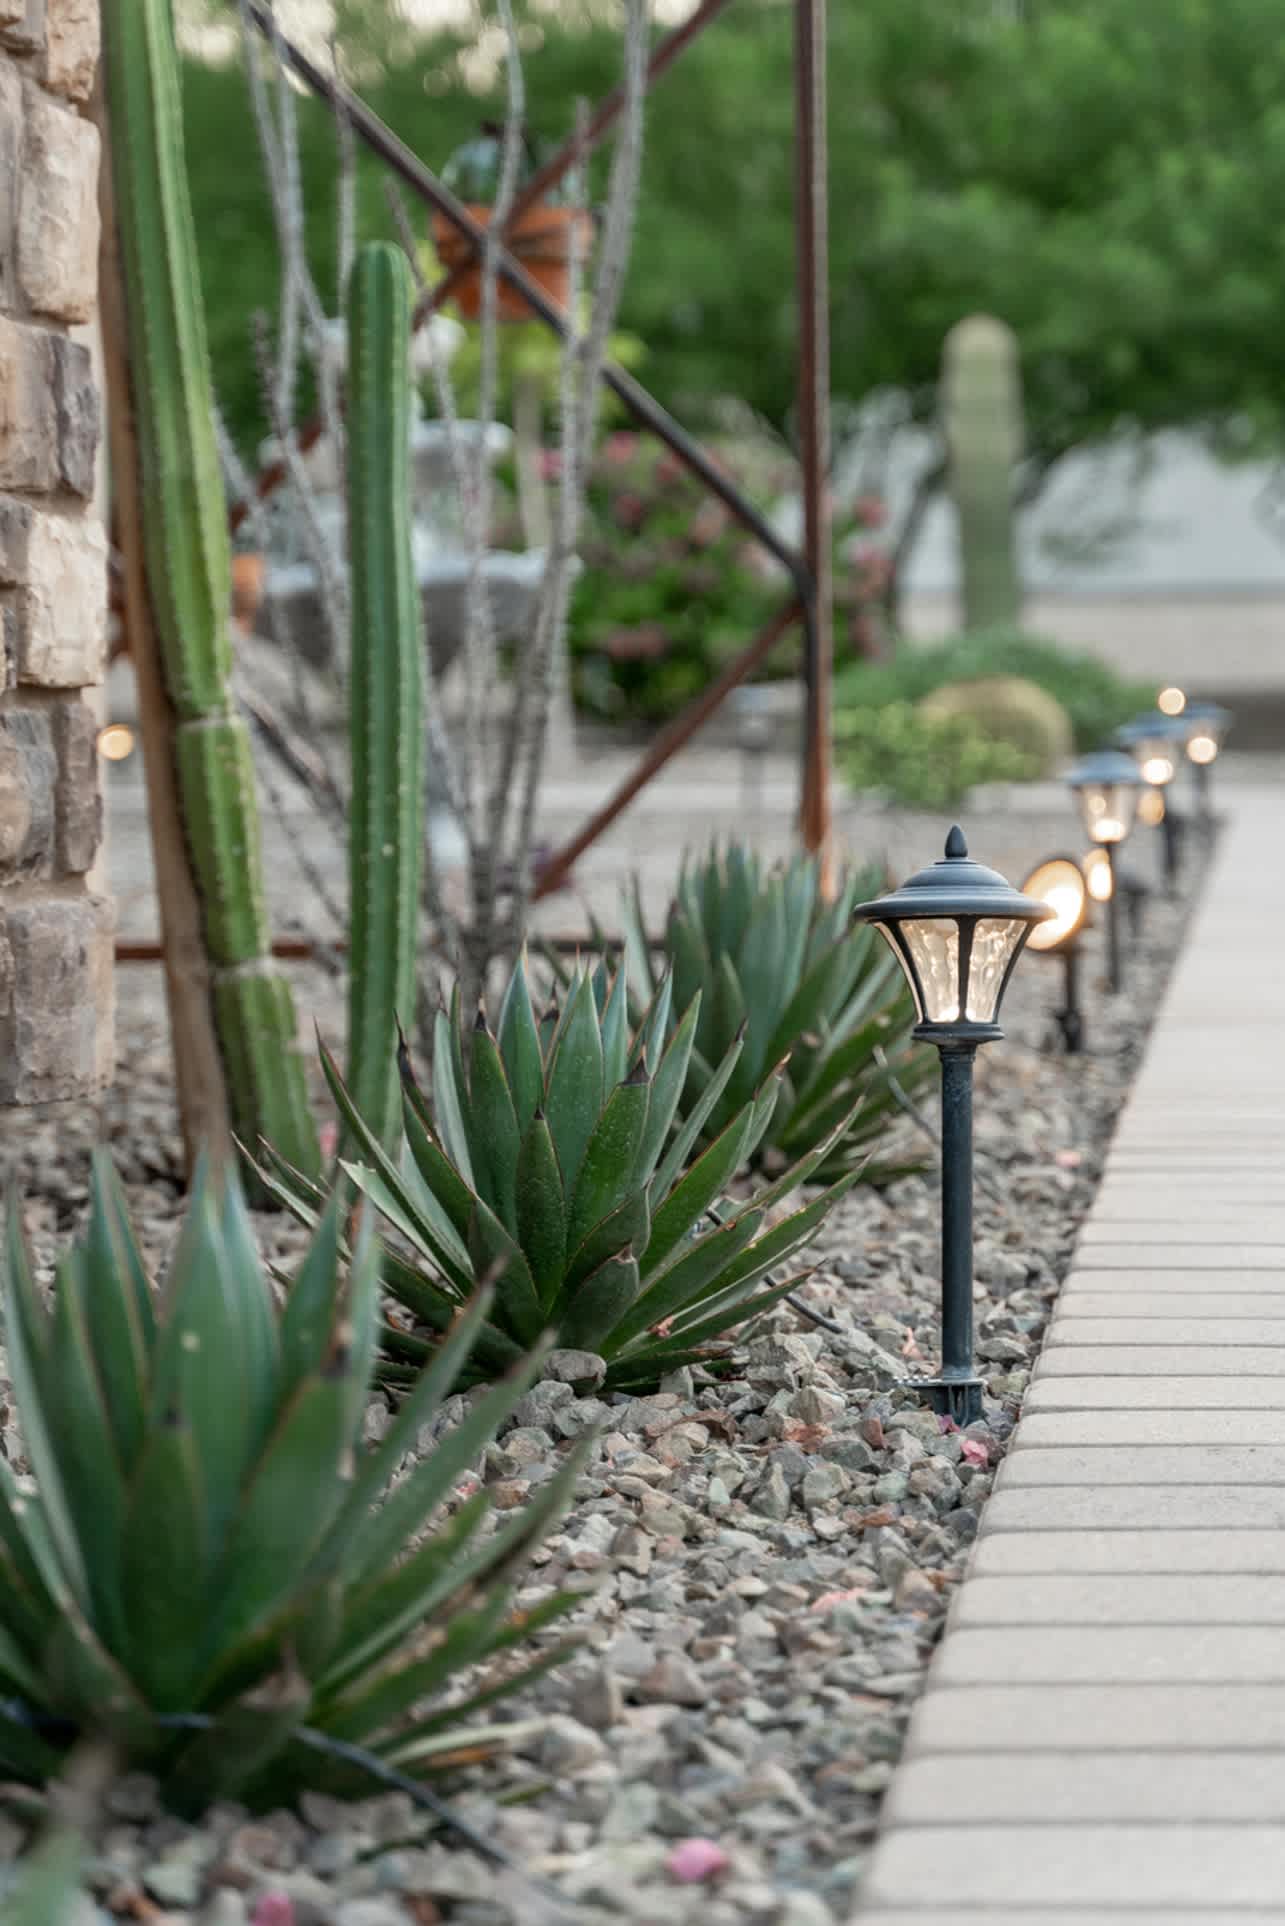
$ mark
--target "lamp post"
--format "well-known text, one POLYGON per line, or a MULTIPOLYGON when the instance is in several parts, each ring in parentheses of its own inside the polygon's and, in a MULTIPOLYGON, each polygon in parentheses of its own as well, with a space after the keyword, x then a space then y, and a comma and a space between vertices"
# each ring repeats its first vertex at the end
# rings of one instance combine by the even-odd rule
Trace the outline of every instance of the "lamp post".
POLYGON ((1088 883, 1079 863, 1070 857, 1056 856, 1043 860, 1020 885, 1022 895, 1046 904, 1053 913, 1051 919, 1032 927, 1027 944, 1031 952, 1062 957, 1064 974, 1064 1004, 1055 1016, 1068 1054, 1080 1053, 1084 1046, 1084 1025, 1079 1000, 1079 937, 1087 918, 1089 899, 1088 883))
POLYGON ((1116 849, 1126 840, 1132 826, 1142 780, 1132 759, 1119 750, 1102 750, 1085 757, 1068 772, 1066 779, 1080 810, 1082 821, 1090 840, 1104 850, 1112 884, 1105 897, 1108 956, 1108 986, 1116 994, 1123 986, 1119 915, 1119 895, 1115 859, 1116 849))
POLYGON ((906 974, 918 1015, 914 1039, 933 1043, 940 1053, 942 1087, 941 1166, 942 1178, 942 1364, 940 1377, 913 1381, 931 1407, 962 1425, 981 1417, 982 1381, 973 1370, 972 1127, 973 1058, 979 1045, 1002 1037, 997 1018, 1007 983, 1032 927, 1055 916, 1055 910, 1014 890, 999 873, 969 859, 963 833, 956 825, 947 838, 944 858, 918 873, 892 894, 857 906, 852 914, 879 927, 906 974))
MULTIPOLYGON (((1169 716, 1160 711, 1139 718, 1117 731, 1116 741, 1135 758, 1143 781, 1158 798, 1158 805, 1153 805, 1153 816, 1163 832, 1163 878, 1167 893, 1171 895, 1176 891, 1180 864, 1181 819, 1171 803, 1168 792, 1183 756, 1189 731, 1188 710, 1177 716, 1169 716)), ((1138 814, 1142 817, 1143 809, 1140 801, 1138 814)))
POLYGON ((1233 719, 1231 712, 1212 702, 1189 703, 1182 719, 1187 724, 1186 743, 1186 756, 1193 772, 1198 819, 1206 831, 1212 824, 1211 771, 1233 719))

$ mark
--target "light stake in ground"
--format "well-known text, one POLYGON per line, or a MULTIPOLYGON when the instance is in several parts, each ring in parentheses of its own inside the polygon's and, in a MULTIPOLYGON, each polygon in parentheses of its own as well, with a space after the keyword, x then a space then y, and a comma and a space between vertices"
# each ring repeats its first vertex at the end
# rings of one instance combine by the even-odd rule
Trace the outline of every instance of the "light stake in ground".
POLYGON ((1068 1054, 1079 1053, 1084 1048, 1084 1025, 1079 1000, 1079 936, 1086 922, 1090 892, 1080 864, 1068 856, 1054 856, 1043 860, 1021 885, 1022 894, 1048 905, 1053 914, 1051 919, 1034 927, 1028 940, 1031 951, 1061 957, 1064 971, 1064 1004, 1055 1016, 1068 1054))
POLYGON ((1134 757, 1147 790, 1139 802, 1139 819, 1160 827, 1162 834, 1162 873, 1166 894, 1172 897, 1177 891, 1181 862, 1182 820, 1169 794, 1189 735, 1189 709, 1177 718, 1158 711, 1138 718, 1117 731, 1116 741, 1134 757))
POLYGON ((1215 703, 1202 701, 1188 704, 1182 718, 1187 727, 1185 746, 1187 760, 1192 768, 1196 800, 1196 813, 1201 829, 1207 833, 1213 825, 1214 817, 1212 798, 1212 769, 1233 720, 1231 712, 1215 703))
POLYGON ((1077 803, 1087 835, 1105 852, 1112 884, 1102 899, 1093 891, 1096 900, 1105 900, 1107 908, 1108 986, 1114 994, 1122 988, 1122 966, 1118 893, 1115 856, 1117 848, 1127 839, 1133 824, 1143 780, 1132 758, 1117 750, 1102 750, 1089 755, 1073 766, 1065 778, 1077 803))
POLYGON ((964 1425, 982 1416, 982 1381, 973 1368, 972 1116, 973 1062, 977 1046, 1003 1036, 997 1018, 1008 980, 1033 927, 1056 916, 1055 908, 1014 890, 999 873, 970 859, 962 830, 955 825, 947 839, 944 859, 921 871, 891 895, 857 906, 853 915, 875 924, 893 949, 909 983, 919 1017, 913 1036, 939 1049, 942 1083, 942 1364, 940 1377, 913 1381, 930 1407, 964 1425))

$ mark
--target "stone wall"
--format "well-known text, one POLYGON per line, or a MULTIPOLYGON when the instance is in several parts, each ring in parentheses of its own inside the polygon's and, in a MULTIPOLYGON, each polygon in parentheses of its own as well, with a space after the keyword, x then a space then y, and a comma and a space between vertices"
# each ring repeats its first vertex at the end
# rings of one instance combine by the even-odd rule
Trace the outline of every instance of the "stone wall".
POLYGON ((111 906, 86 884, 102 832, 95 713, 83 694, 102 679, 106 635, 107 544, 93 498, 100 431, 100 403, 86 328, 94 321, 97 289, 99 136, 86 111, 98 60, 98 0, 0 0, 0 1104, 50 1102, 91 1095, 111 1071, 111 906))

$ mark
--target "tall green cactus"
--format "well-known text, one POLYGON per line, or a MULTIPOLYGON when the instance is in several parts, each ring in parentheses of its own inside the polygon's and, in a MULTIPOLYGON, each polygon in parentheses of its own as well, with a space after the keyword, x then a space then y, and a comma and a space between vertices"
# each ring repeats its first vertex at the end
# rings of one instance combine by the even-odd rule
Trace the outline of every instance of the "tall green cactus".
POLYGON ((1018 347, 1014 333, 1002 320, 980 314, 961 320, 948 334, 944 347, 941 415, 948 456, 949 482, 958 520, 964 627, 973 630, 1017 627, 1020 620, 1021 590, 1017 566, 1013 502, 1015 470, 1024 448, 1018 347))
POLYGON ((114 180, 141 471, 146 569, 163 675, 175 718, 173 752, 185 834, 203 914, 204 937, 211 970, 214 1022, 225 1069, 233 1127, 250 1144, 262 1135, 305 1170, 316 1171, 319 1159, 289 987, 273 966, 264 892, 260 827, 248 733, 232 706, 229 626, 231 587, 226 511, 214 426, 214 404, 183 146, 179 75, 170 0, 102 0, 114 180))
POLYGON ((425 651, 411 542, 409 338, 413 287, 406 256, 390 243, 371 243, 356 258, 348 290, 347 478, 351 593, 350 735, 351 739, 349 1081, 357 1106, 387 1147, 398 1139, 401 1106, 392 1043, 395 1017, 411 1021, 416 985, 416 935, 424 826, 423 716, 425 651))

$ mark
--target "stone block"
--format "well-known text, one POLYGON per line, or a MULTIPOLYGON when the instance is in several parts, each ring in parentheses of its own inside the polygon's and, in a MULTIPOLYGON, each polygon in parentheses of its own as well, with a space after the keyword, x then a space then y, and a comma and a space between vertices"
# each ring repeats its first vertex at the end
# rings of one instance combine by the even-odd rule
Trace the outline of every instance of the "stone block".
POLYGON ((98 1093, 110 1077, 113 1061, 112 1022, 112 909, 104 899, 79 893, 0 901, 0 1104, 27 1104, 82 1099, 98 1093))
POLYGON ((1190 1439, 1180 1445, 1103 1445, 1020 1449, 1009 1454, 1000 1468, 995 1489, 1088 1485, 1107 1487, 1199 1487, 1205 1485, 1285 1485, 1285 1446, 1265 1444, 1216 1444, 1190 1439))
POLYGON ((896 1827, 950 1823, 1116 1823, 1167 1821, 1193 1823, 1271 1823, 1285 1811, 1285 1756, 1258 1757, 1236 1752, 1164 1755, 1141 1751, 1113 1753, 1098 1760, 1081 1754, 979 1753, 971 1757, 921 1756, 907 1761, 894 1779, 881 1812, 884 1825, 896 1827))
POLYGON ((18 228, 18 275, 24 297, 35 312, 69 323, 90 320, 96 304, 99 233, 98 176, 100 141, 96 126, 29 86, 26 95, 22 147, 23 159, 18 228))
POLYGON ((1285 1574, 1187 1574, 1179 1586, 1171 1575, 1103 1573, 984 1576, 972 1571, 952 1607, 951 1628, 1067 1626, 1087 1627, 1194 1624, 1226 1627, 1247 1625, 1285 1627, 1285 1574))
POLYGON ((100 400, 90 350, 84 344, 53 333, 47 337, 56 438, 58 481, 65 487, 88 501, 94 496, 95 467, 100 435, 100 400))
POLYGON ((21 501, 0 497, 0 588, 8 589, 18 682, 53 688, 77 688, 99 682, 102 673, 106 638, 107 600, 107 541, 102 527, 93 516, 55 514, 21 501))
POLYGON ((1092 1626, 1062 1625, 961 1629, 948 1634, 935 1662, 935 1678, 940 1685, 991 1684, 1099 1684, 1268 1683, 1285 1686, 1285 1638, 1275 1625, 1169 1624, 1092 1626))
POLYGON ((1125 1574, 1162 1575, 1171 1580, 1184 1575, 1217 1574, 1257 1576, 1285 1574, 1285 1537, 1280 1532, 1245 1528, 1190 1531, 1158 1529, 984 1532, 976 1545, 969 1569, 970 1577, 1029 1575, 1125 1574))
POLYGON ((1160 1754, 1180 1749, 1278 1752, 1285 1723, 1285 1686, 1270 1684, 1127 1684, 1002 1685, 931 1689, 922 1698, 910 1726, 907 1757, 928 1753, 1047 1752, 1102 1754, 1146 1748, 1160 1754))
POLYGON ((44 82, 51 90, 77 102, 86 102, 92 90, 100 51, 100 25, 99 0, 45 0, 46 10, 44 82))
POLYGON ((57 780, 55 814, 57 868, 61 875, 83 874, 92 867, 101 839, 103 808, 99 779, 98 720, 91 707, 77 698, 58 701, 53 708, 53 736, 57 754, 57 780))
MULTIPOLYGON (((17 300, 15 261, 17 241, 19 174, 22 122, 22 84, 17 68, 0 60, 0 308, 13 308, 17 300)), ((3 0, 0 0, 0 20, 3 16, 3 0)))
POLYGON ((1181 1407, 1133 1410, 1024 1411, 1009 1457, 1014 1458, 1027 1449, 1056 1447, 1256 1445, 1285 1446, 1285 1410, 1212 1409, 1200 1412, 1198 1416, 1181 1407))
POLYGON ((58 485, 57 420, 50 377, 49 338, 45 331, 0 316, 0 488, 34 491, 52 490, 58 485))
POLYGON ((46 0, 0 0, 0 44, 20 53, 36 52, 43 44, 45 30, 46 0))
MULTIPOLYGON (((1066 1376, 1096 1379, 1110 1376, 1184 1378, 1189 1371, 1202 1378, 1285 1378, 1285 1351, 1280 1348, 1260 1349, 1247 1342, 1215 1349, 1157 1342, 1144 1345, 1061 1345, 1048 1347, 1039 1361, 1042 1377, 1066 1376)), ((1235 1398, 1240 1402, 1243 1384, 1236 1385, 1235 1398)), ((1226 1390, 1222 1402, 1230 1401, 1226 1390)))
MULTIPOLYGON (((1023 1416, 1037 1412, 1180 1411, 1194 1414, 1225 1409, 1228 1403, 1227 1379, 1203 1374, 1197 1377, 1126 1375, 1100 1379, 1081 1374, 1064 1376, 1047 1372, 1042 1363, 1024 1401, 1023 1416)), ((1245 1378, 1235 1389, 1235 1404, 1241 1410, 1249 1412, 1285 1410, 1285 1379, 1245 1378)))
POLYGON ((893 1830, 877 1845, 862 1889, 869 1905, 922 1907, 939 1915, 943 1895, 950 1894, 950 1906, 988 1906, 993 1919, 1006 1918, 1015 1906, 1037 1907, 1055 1895, 1058 1917, 1074 1907, 1090 1908, 1096 1922, 1107 1908, 1168 1907, 1185 1918, 1192 1907, 1277 1911, 1285 1885, 1285 1828, 1276 1825, 1107 1824, 1095 1825, 948 1825, 893 1830))
MULTIPOLYGON (((1118 1277, 1116 1273, 1088 1274, 1069 1289, 1064 1285, 1055 1308, 1054 1323, 1065 1317, 1110 1320, 1144 1318, 1180 1322, 1189 1318, 1258 1319, 1285 1314, 1285 1289, 1275 1287, 1270 1278, 1257 1273, 1253 1282, 1266 1288, 1172 1292, 1167 1277, 1155 1281, 1155 1273, 1149 1274, 1145 1289, 1134 1278, 1097 1289, 1098 1276, 1118 1277)), ((1185 1273, 1187 1283, 1200 1284, 1201 1273, 1185 1273)))
POLYGON ((1195 1488, 1070 1486, 996 1490, 984 1510, 982 1532, 1016 1531, 1189 1530, 1202 1532, 1220 1528, 1285 1530, 1285 1490, 1268 1486, 1203 1485, 1195 1488))
POLYGON ((55 799, 57 784, 57 758, 49 716, 43 709, 0 708, 0 885, 32 877, 47 876, 52 872, 55 856, 55 799))

